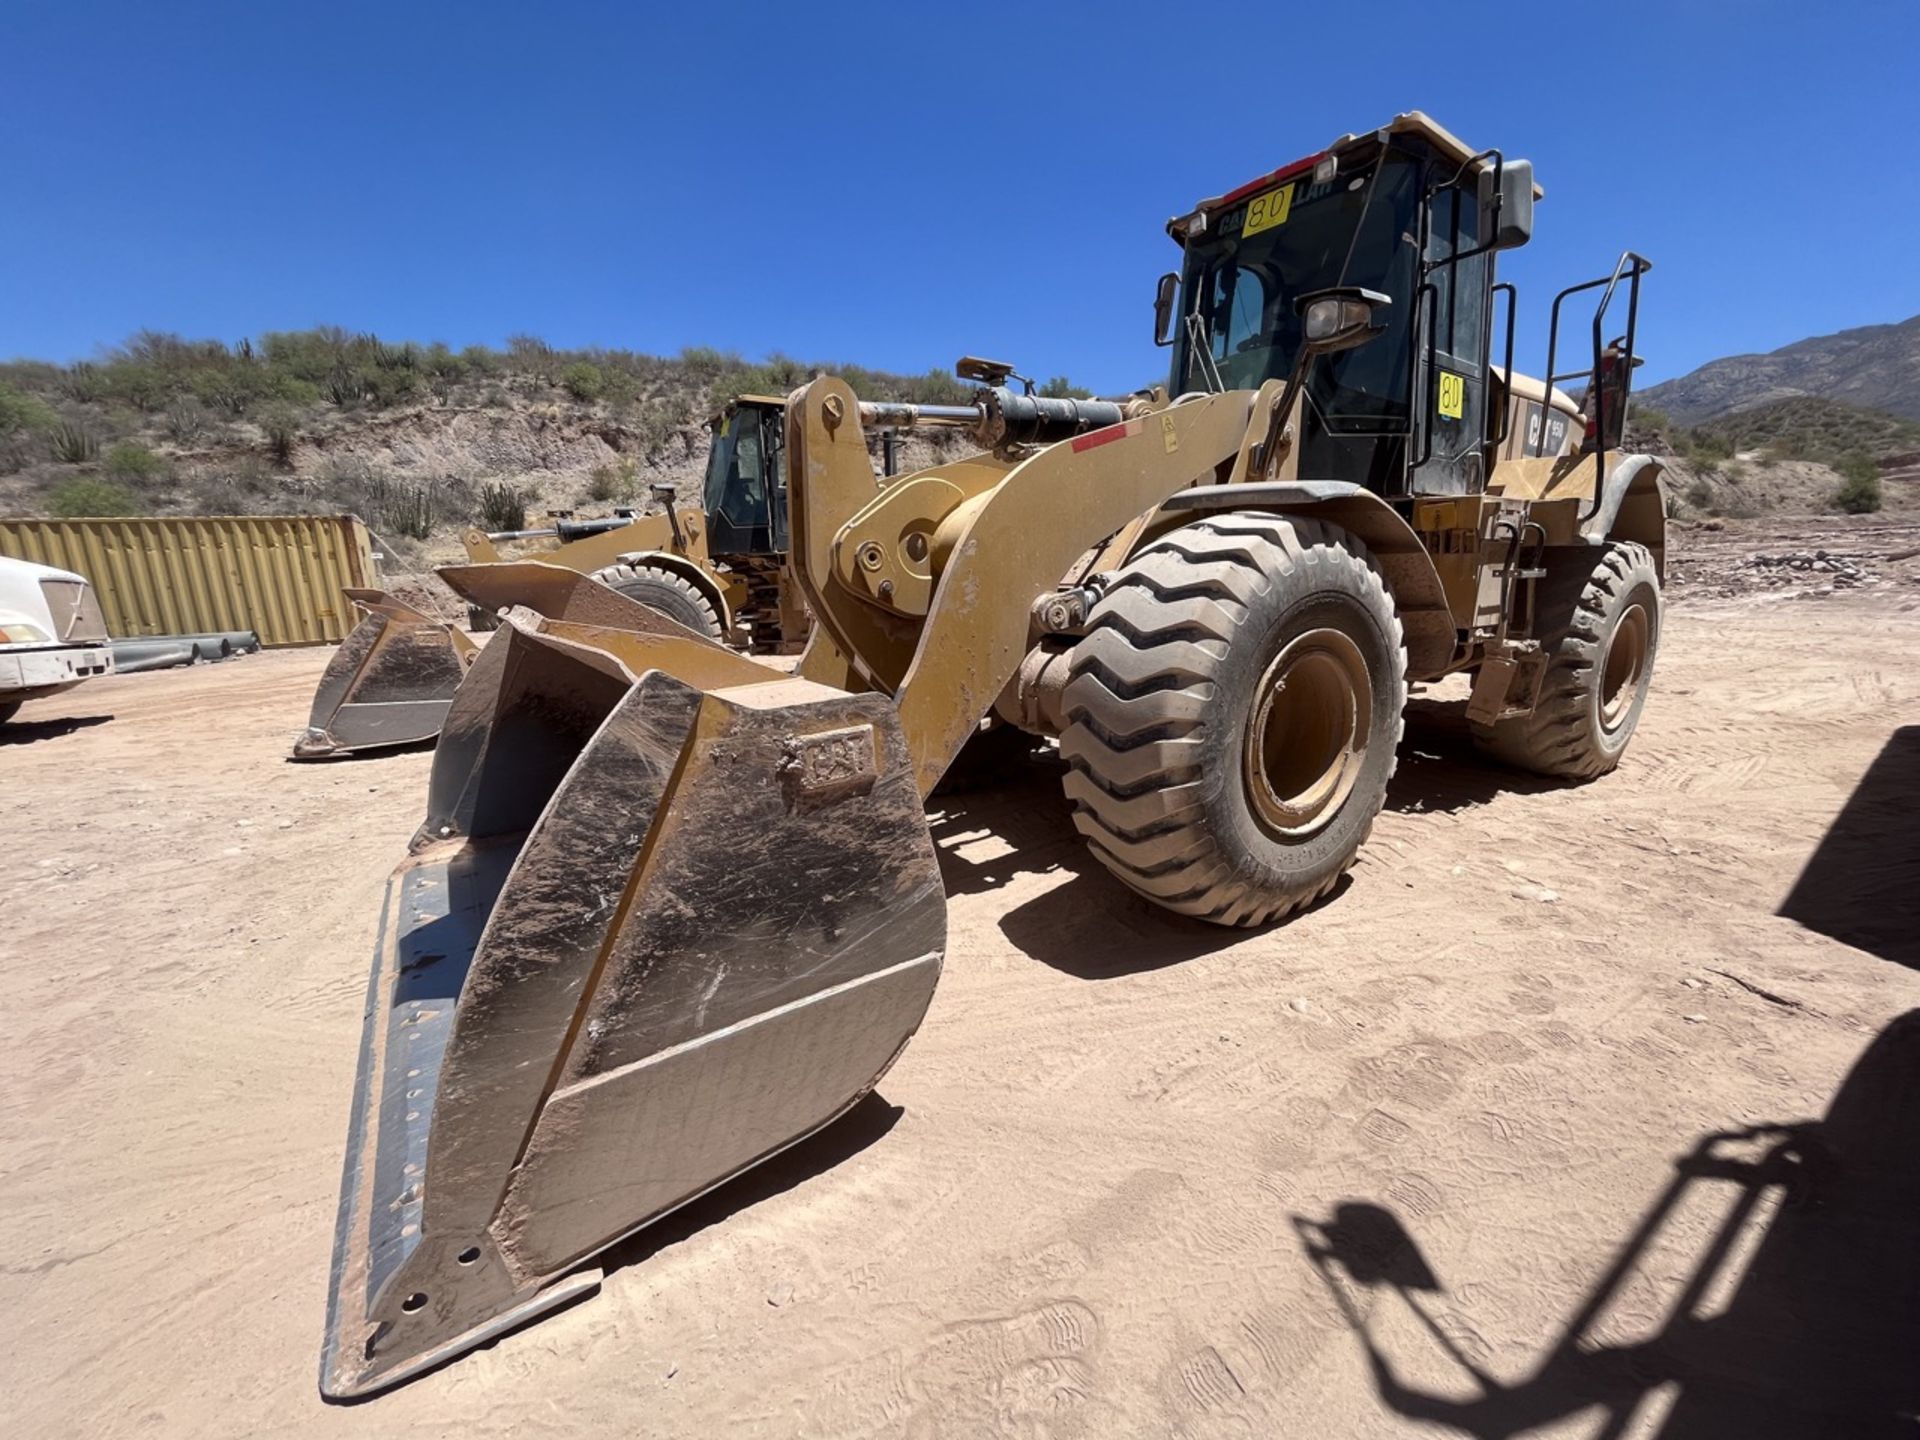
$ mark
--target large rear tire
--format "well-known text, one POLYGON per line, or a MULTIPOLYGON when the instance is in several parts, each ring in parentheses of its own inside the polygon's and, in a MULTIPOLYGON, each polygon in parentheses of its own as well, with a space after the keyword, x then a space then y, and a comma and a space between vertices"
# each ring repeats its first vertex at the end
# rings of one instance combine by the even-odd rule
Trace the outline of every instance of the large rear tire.
POLYGON ((683 575, 644 562, 640 564, 616 564, 596 572, 590 577, 710 639, 721 641, 725 635, 720 615, 709 597, 683 575))
POLYGON ((1213 516, 1175 530, 1145 549, 1116 574, 1073 652, 1060 746, 1075 823, 1097 858, 1129 887, 1169 909, 1224 925, 1253 926, 1276 920, 1326 895, 1352 863, 1382 805, 1395 762, 1407 692, 1403 631, 1390 594, 1363 543, 1342 529, 1317 521, 1248 512, 1213 516))
POLYGON ((1594 562, 1581 552, 1554 556, 1536 599, 1536 629, 1548 662, 1535 709, 1528 715, 1472 726, 1475 743, 1485 754, 1504 763, 1542 775, 1573 780, 1591 780, 1615 768, 1633 735, 1645 702, 1659 640, 1662 604, 1660 580, 1650 552, 1639 543, 1618 542, 1607 545, 1594 562))

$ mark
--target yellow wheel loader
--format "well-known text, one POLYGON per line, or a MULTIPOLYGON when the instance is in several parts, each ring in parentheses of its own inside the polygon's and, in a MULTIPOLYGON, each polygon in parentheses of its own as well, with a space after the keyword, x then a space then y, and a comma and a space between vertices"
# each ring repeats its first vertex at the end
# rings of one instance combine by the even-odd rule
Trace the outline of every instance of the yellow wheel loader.
POLYGON ((1004 365, 962 362, 982 388, 971 405, 866 404, 831 376, 793 393, 785 411, 793 572, 817 623, 797 673, 784 676, 564 571, 507 577, 517 599, 454 695, 412 851, 391 879, 374 965, 337 1232, 321 1389, 342 1398, 393 1384, 593 1287, 592 1257, 638 1229, 829 1124, 875 1086, 926 1014, 945 951, 945 901, 923 801, 984 722, 1058 738, 1077 826, 1117 880, 1168 908, 1227 926, 1266 923, 1326 895, 1365 839, 1392 775, 1408 684, 1470 672, 1475 731, 1496 756, 1549 774, 1589 779, 1617 763, 1641 712, 1659 634, 1665 515, 1657 464, 1611 448, 1625 406, 1642 259, 1555 299, 1543 381, 1512 373, 1513 291, 1494 282, 1497 255, 1529 240, 1536 194, 1529 164, 1468 145, 1411 113, 1201 203, 1169 224, 1184 259, 1156 296, 1157 337, 1172 345, 1171 386, 1116 403, 1023 394, 1004 365), (875 487, 865 436, 873 426, 958 426, 983 450, 875 487), (1594 300, 1588 414, 1557 389, 1561 310, 1594 300), (1625 310, 1623 348, 1602 344, 1602 326, 1625 310))
MULTIPOLYGON (((542 562, 582 572, 693 630, 762 654, 797 652, 807 633, 809 617, 785 576, 787 509, 783 465, 783 399, 742 394, 708 420, 712 440, 702 497, 705 511, 676 506, 673 487, 654 487, 663 512, 639 518, 629 511, 590 520, 557 515, 547 527, 502 532, 467 531, 462 537, 470 566, 526 557, 530 542, 557 542, 536 554, 542 562)), ((295 759, 317 759, 429 740, 438 734, 454 687, 475 648, 461 628, 432 618, 381 591, 350 591, 347 596, 363 615, 358 627, 337 650, 316 691, 307 728, 294 747, 295 759)), ((493 609, 470 604, 467 619, 475 630, 489 630, 498 622, 493 609)))

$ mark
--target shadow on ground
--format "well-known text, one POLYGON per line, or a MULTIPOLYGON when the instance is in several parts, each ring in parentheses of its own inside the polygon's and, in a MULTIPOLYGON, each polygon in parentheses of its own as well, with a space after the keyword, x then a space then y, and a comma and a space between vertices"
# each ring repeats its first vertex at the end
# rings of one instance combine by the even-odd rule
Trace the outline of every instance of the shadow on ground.
POLYGON ((284 757, 284 763, 304 767, 322 767, 336 765, 356 765, 373 766, 382 760, 434 751, 439 741, 436 735, 429 738, 311 757, 301 757, 290 753, 284 757))
POLYGON ((845 1163, 886 1136, 905 1111, 870 1092, 841 1118, 740 1176, 720 1186, 603 1253, 597 1262, 610 1274, 629 1265, 642 1263, 660 1251, 845 1163))
POLYGON ((1368 1361, 1381 1402, 1396 1414, 1472 1437, 1515 1437, 1589 1411, 1600 1419, 1596 1436, 1659 1436, 1669 1440, 1750 1440, 1754 1437, 1913 1436, 1920 1405, 1920 1027, 1920 1010, 1897 1019, 1872 1042, 1843 1083, 1824 1119, 1711 1133, 1676 1161, 1674 1177, 1528 1374, 1503 1382, 1458 1346, 1439 1317, 1448 1289, 1394 1213, 1373 1203, 1345 1201, 1324 1221, 1294 1217, 1306 1256, 1325 1281, 1368 1361), (1374 1320, 1385 1305, 1406 1306, 1425 1334, 1419 1345, 1383 1343, 1374 1320), (1687 1203, 1695 1217, 1710 1203, 1722 1222, 1702 1237, 1672 1222, 1687 1203), (1458 1378, 1441 1389, 1425 1389, 1404 1376, 1433 1374, 1434 1356, 1458 1378), (1649 1287, 1676 1295, 1662 1308, 1648 1306, 1649 1287))
POLYGON ((21 745, 60 738, 78 731, 107 723, 115 718, 112 714, 87 716, 63 717, 41 721, 13 721, 0 725, 0 746, 21 745))
POLYGON ((1507 767, 1480 755, 1473 744, 1464 701, 1451 702, 1414 697, 1406 708, 1406 732, 1400 748, 1398 768, 1388 791, 1385 808, 1396 813, 1456 812, 1484 805, 1504 793, 1531 795, 1563 788, 1565 783, 1507 767))
MULTIPOLYGON (((1012 767, 1000 784, 935 796, 929 817, 947 894, 956 897, 997 891, 1031 875, 1062 877, 1037 895, 1007 909, 999 918, 1000 931, 1022 953, 1080 979, 1105 980, 1178 964, 1238 943, 1247 934, 1174 915, 1130 891, 1095 860, 1076 830, 1060 785, 1065 766, 1050 752, 1012 767)), ((1474 751, 1461 703, 1415 700, 1408 710, 1408 731, 1384 806, 1395 812, 1451 812, 1482 804, 1503 793, 1531 794, 1558 788, 1558 783, 1497 766, 1474 751)), ((1313 908, 1342 904, 1354 884, 1349 875, 1313 908)))
POLYGON ((1778 913, 1822 934, 1912 968, 1920 969, 1920 725, 1902 727, 1893 733, 1806 864, 1778 913))

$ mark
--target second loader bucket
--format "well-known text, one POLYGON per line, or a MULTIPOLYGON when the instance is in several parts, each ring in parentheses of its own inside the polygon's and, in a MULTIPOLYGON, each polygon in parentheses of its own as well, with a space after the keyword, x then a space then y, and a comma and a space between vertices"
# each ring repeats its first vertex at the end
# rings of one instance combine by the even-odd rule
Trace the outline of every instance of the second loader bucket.
POLYGON ((460 628, 434 619, 379 590, 347 589, 345 593, 363 617, 336 650, 316 690, 306 731, 292 749, 295 759, 314 759, 429 740, 438 734, 452 698, 478 649, 460 628))
POLYGON ((354 1397, 402 1380, 594 1287, 599 1276, 579 1268, 606 1247, 825 1126, 871 1090, 921 1022, 938 977, 945 943, 945 898, 912 767, 892 701, 789 678, 692 637, 624 635, 605 646, 581 641, 594 627, 550 623, 515 609, 481 653, 451 704, 434 762, 426 820, 389 884, 370 986, 337 1229, 321 1387, 328 1398, 354 1397))

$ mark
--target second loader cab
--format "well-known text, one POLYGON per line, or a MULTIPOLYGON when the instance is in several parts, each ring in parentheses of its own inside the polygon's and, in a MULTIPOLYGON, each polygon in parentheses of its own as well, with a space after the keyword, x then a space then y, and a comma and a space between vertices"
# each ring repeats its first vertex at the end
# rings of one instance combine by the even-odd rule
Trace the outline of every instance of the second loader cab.
POLYGON ((710 527, 710 547, 715 554, 765 555, 785 552, 788 544, 788 515, 783 426, 784 399, 743 394, 708 421, 714 434, 702 496, 710 527))

